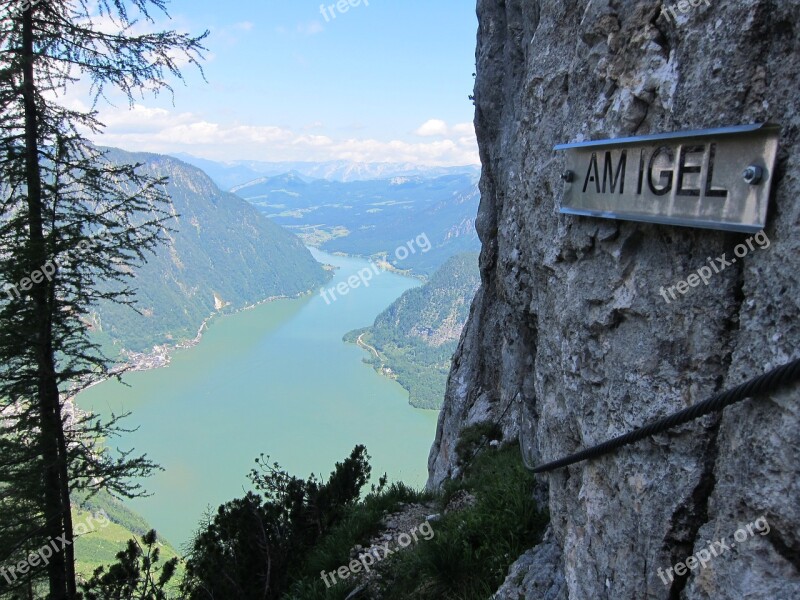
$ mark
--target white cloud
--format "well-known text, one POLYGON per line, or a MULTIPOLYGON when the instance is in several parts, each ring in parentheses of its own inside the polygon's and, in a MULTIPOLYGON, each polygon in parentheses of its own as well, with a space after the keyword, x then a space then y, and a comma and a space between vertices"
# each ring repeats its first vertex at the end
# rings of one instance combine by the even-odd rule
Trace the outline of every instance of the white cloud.
POLYGON ((415 132, 416 135, 421 137, 444 136, 448 134, 448 127, 446 122, 438 119, 430 119, 418 128, 415 132))
POLYGON ((304 36, 311 36, 319 34, 324 31, 324 25, 319 21, 310 21, 297 23, 293 30, 290 26, 280 25, 274 27, 274 31, 277 35, 296 37, 297 35, 304 36))
POLYGON ((98 144, 119 147, 127 150, 163 153, 187 152, 210 159, 221 160, 243 159, 260 160, 296 160, 321 161, 338 159, 369 162, 406 162, 429 165, 447 166, 479 163, 476 140, 470 124, 443 127, 430 125, 423 131, 436 131, 439 139, 413 141, 360 138, 335 138, 320 132, 312 133, 305 127, 301 132, 278 126, 212 122, 200 115, 173 111, 136 104, 131 110, 110 108, 102 110, 101 119, 107 126, 105 133, 94 138, 98 144))
POLYGON ((474 124, 470 122, 457 124, 450 127, 445 121, 438 119, 429 119, 413 132, 420 137, 433 137, 466 138, 470 140, 475 138, 474 124))
POLYGON ((473 137, 476 135, 474 126, 474 122, 463 123, 454 125, 452 129, 453 133, 461 135, 467 135, 473 137))
MULTIPOLYGON (((209 26, 210 36, 204 43, 207 47, 216 46, 233 47, 237 45, 256 28, 255 23, 248 21, 241 21, 221 26, 209 26)), ((212 53, 208 52, 205 55, 207 56, 212 53)))

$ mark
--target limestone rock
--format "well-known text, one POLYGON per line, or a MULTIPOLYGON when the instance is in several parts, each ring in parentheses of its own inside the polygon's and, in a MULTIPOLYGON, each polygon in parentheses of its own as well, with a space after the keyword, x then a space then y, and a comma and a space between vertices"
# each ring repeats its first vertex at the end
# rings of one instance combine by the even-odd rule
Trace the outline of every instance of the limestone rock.
POLYGON ((560 548, 553 537, 552 532, 548 530, 542 542, 535 548, 528 551, 510 568, 508 577, 504 583, 491 600, 557 600, 566 600, 566 585, 560 569, 561 553, 560 548))
MULTIPOLYGON (((798 82, 800 67, 800 3, 796 0, 710 0, 668 19, 660 10, 673 4, 641 0, 479 0, 475 123, 484 167, 476 228, 483 244, 481 260, 482 283, 456 353, 430 462, 429 486, 436 487, 455 472, 454 448, 461 428, 483 420, 502 420, 505 440, 519 436, 529 461, 540 464, 613 437, 654 418, 667 415, 800 355, 800 212, 798 82), (710 258, 728 253, 748 235, 559 214, 564 156, 551 150, 556 143, 768 121, 781 124, 780 148, 767 229, 770 247, 757 250, 669 304, 658 290, 684 279, 710 258)), ((800 387, 743 403, 604 457, 541 476, 539 494, 551 513, 552 543, 521 558, 513 572, 524 597, 534 597, 540 583, 563 581, 563 597, 571 599, 800 598, 800 387), (659 573, 763 516, 772 528, 665 585, 659 573)))

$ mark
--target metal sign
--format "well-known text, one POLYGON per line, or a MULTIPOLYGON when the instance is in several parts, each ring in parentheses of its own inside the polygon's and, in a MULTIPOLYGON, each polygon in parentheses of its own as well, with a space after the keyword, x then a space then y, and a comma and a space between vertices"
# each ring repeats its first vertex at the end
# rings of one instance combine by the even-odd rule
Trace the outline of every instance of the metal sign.
POLYGON ((713 129, 681 132, 556 145, 555 150, 566 150, 566 170, 562 177, 565 182, 561 213, 754 233, 764 228, 778 145, 779 127, 772 124, 756 124, 713 129))

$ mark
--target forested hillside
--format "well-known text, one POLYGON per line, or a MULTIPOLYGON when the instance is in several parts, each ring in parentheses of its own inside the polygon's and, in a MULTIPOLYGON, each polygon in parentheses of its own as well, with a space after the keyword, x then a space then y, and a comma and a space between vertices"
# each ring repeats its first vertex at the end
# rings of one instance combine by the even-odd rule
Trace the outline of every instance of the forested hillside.
POLYGON ((451 360, 467 318, 472 300, 480 284, 477 253, 463 253, 450 258, 431 278, 425 285, 407 291, 378 317, 371 327, 351 332, 345 339, 359 344, 370 352, 369 362, 386 375, 396 378, 401 385, 409 391, 411 404, 420 408, 439 409, 442 403, 451 360))
POLYGON ((310 290, 325 280, 325 273, 298 238, 270 221, 249 204, 233 194, 222 192, 204 172, 173 158, 154 154, 134 154, 114 149, 109 157, 116 162, 140 162, 145 164, 145 170, 155 175, 169 177, 168 192, 171 198, 173 216, 166 224, 166 242, 136 274, 133 284, 137 291, 139 314, 123 306, 106 303, 96 309, 93 325, 101 338, 119 348, 135 351, 145 351, 157 344, 174 343, 194 338, 203 320, 216 310, 234 310, 273 296, 291 296, 310 290))

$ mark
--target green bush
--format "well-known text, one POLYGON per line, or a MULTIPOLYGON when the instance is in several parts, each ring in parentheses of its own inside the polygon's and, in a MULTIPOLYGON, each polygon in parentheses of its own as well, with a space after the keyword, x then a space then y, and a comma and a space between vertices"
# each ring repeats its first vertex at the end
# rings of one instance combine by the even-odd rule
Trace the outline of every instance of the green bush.
POLYGON ((161 567, 157 566, 161 559, 155 530, 151 530, 143 536, 141 545, 135 538, 128 541, 127 548, 116 555, 118 562, 108 567, 98 567, 90 580, 80 585, 79 599, 88 600, 132 599, 143 600, 168 600, 170 581, 176 573, 178 557, 170 558, 161 567))
POLYGON ((195 591, 184 598, 206 598, 212 583, 215 597, 249 598, 265 592, 263 566, 271 561, 274 579, 266 597, 293 600, 344 600, 361 581, 354 577, 327 588, 319 573, 332 571, 351 562, 350 550, 358 544, 366 547, 381 530, 385 515, 399 511, 402 504, 438 501, 443 509, 458 490, 469 492, 476 500, 470 507, 448 513, 432 522, 433 538, 422 540, 379 564, 382 597, 388 600, 485 600, 502 584, 513 561, 540 541, 549 519, 533 500, 534 478, 524 467, 517 443, 498 449, 488 446, 488 441, 501 438, 499 428, 486 422, 466 429, 459 440, 459 455, 464 457, 462 478, 448 482, 437 497, 417 492, 400 483, 386 487, 386 478, 359 502, 357 493, 370 474, 364 447, 358 447, 344 463, 340 463, 327 482, 295 479, 274 466, 253 475, 253 481, 264 496, 253 494, 224 506, 198 539, 188 569, 190 576, 184 583, 184 592, 195 591), (238 589, 223 586, 222 575, 237 582, 238 589))
POLYGON ((424 600, 485 600, 501 585, 511 564, 524 552, 539 542, 548 522, 547 514, 539 510, 533 498, 534 478, 523 466, 518 445, 514 444, 500 450, 489 450, 478 455, 468 467, 463 480, 447 485, 445 499, 458 489, 467 490, 475 496, 477 502, 473 507, 448 514, 433 524, 435 532, 434 538, 397 557, 391 564, 391 583, 386 590, 386 600, 409 598, 424 600))
POLYGON ((343 582, 327 589, 319 576, 322 571, 329 572, 350 562, 350 551, 357 543, 366 546, 372 537, 380 531, 384 516, 388 513, 397 512, 403 503, 416 503, 431 500, 431 496, 414 490, 402 483, 396 483, 386 488, 380 487, 367 496, 364 501, 352 508, 346 518, 323 537, 307 558, 303 571, 303 577, 294 584, 287 598, 293 600, 338 600, 345 597, 353 588, 351 582, 343 582))
MULTIPOLYGON (((412 546, 381 564, 382 597, 388 600, 485 600, 501 585, 511 564, 524 552, 539 542, 548 522, 547 515, 539 510, 533 499, 534 478, 523 466, 518 446, 514 444, 500 450, 490 449, 480 453, 466 467, 461 480, 449 482, 439 499, 443 506, 456 491, 464 489, 475 496, 477 502, 470 508, 447 514, 432 523, 434 537, 412 546)), ((431 499, 417 494, 401 485, 396 485, 380 493, 370 495, 352 510, 344 520, 323 537, 308 558, 305 577, 294 583, 287 598, 291 600, 344 600, 359 581, 347 580, 327 589, 320 577, 320 570, 330 571, 350 561, 349 551, 356 544, 365 545, 380 529, 380 523, 385 512, 395 512, 400 502, 418 502, 431 499)), ((497 438, 497 430, 483 424, 466 430, 465 447, 476 449, 481 440, 497 438)))
POLYGON ((196 536, 186 567, 186 575, 181 587, 186 600, 204 600, 208 598, 232 598, 274 600, 281 598, 306 563, 308 555, 328 532, 346 518, 357 504, 363 487, 369 479, 371 470, 365 446, 355 446, 350 456, 336 466, 327 481, 323 482, 313 476, 305 480, 290 475, 274 463, 257 458, 258 469, 251 471, 250 479, 260 493, 248 492, 245 497, 226 503, 196 536))

